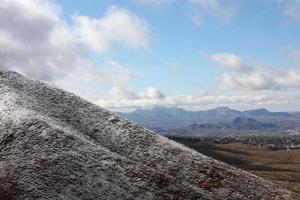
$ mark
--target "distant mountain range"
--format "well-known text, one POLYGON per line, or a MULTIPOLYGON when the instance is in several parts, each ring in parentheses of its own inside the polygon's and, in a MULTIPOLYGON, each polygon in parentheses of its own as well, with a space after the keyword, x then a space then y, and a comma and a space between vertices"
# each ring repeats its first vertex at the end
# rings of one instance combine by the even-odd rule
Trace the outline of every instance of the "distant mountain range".
POLYGON ((227 107, 220 107, 212 109, 201 111, 188 111, 184 109, 175 107, 154 107, 154 108, 146 110, 139 109, 135 111, 128 113, 119 113, 121 116, 145 126, 156 126, 169 127, 180 126, 195 123, 210 123, 208 124, 217 123, 227 123, 237 118, 251 118, 264 121, 265 120, 282 119, 287 118, 293 116, 286 112, 271 112, 264 108, 252 110, 242 111, 235 110, 227 107))
POLYGON ((204 123, 206 124, 199 124, 195 123, 188 126, 188 128, 193 129, 191 130, 196 130, 215 129, 229 129, 248 130, 256 130, 269 129, 273 129, 278 128, 278 125, 272 123, 268 123, 255 120, 256 119, 241 117, 237 117, 239 118, 235 118, 232 122, 226 123, 210 124, 204 123))
POLYGON ((288 130, 293 130, 296 128, 300 128, 300 117, 296 114, 285 112, 271 112, 264 108, 242 111, 235 110, 227 107, 219 107, 212 109, 201 111, 188 111, 184 109, 175 107, 156 107, 146 110, 141 109, 128 113, 118 113, 122 116, 163 135, 208 136, 240 135, 241 134, 245 135, 254 134, 281 134, 288 130))

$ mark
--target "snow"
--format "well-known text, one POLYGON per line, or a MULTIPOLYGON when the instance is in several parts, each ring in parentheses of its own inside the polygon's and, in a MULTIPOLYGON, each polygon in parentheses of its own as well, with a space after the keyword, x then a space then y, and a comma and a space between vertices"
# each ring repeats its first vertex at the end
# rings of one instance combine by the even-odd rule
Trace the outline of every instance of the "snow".
POLYGON ((278 187, 252 174, 242 171, 203 155, 133 123, 70 93, 43 82, 30 79, 14 72, 0 71, 0 198, 1 192, 19 199, 214 199, 250 199, 293 199, 293 194, 278 187))

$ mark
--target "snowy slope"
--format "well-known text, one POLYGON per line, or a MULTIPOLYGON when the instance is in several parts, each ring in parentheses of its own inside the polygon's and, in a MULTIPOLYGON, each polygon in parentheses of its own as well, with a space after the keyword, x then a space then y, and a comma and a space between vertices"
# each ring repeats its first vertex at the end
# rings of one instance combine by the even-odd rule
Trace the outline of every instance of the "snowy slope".
POLYGON ((256 199, 297 199, 292 193, 281 189, 258 177, 207 157, 128 121, 79 97, 41 82, 32 80, 13 72, 0 71, 0 199, 112 199, 209 199, 213 200, 224 199, 256 199))

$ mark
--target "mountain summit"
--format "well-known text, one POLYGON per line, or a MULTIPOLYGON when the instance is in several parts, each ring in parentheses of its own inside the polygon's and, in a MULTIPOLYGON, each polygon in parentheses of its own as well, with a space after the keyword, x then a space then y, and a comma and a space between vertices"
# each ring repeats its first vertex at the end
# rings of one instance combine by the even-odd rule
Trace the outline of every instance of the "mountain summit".
POLYGON ((79 97, 41 82, 32 80, 14 72, 0 71, 0 199, 123 199, 205 199, 209 200, 228 199, 245 199, 249 200, 266 199, 278 200, 296 199, 291 192, 282 189, 256 176, 205 156, 128 121, 79 97))

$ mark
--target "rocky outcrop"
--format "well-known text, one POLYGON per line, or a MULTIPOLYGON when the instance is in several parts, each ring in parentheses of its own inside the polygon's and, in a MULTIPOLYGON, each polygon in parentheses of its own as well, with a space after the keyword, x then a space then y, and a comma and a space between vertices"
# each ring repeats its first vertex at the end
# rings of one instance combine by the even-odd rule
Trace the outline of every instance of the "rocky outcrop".
POLYGON ((270 199, 274 200, 297 199, 291 192, 282 189, 258 177, 205 156, 128 121, 79 97, 44 83, 32 80, 14 72, 0 71, 0 199, 125 199, 228 199, 232 200, 237 199, 270 199))

